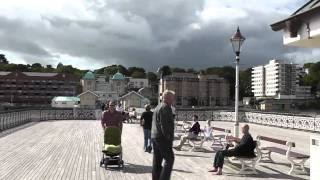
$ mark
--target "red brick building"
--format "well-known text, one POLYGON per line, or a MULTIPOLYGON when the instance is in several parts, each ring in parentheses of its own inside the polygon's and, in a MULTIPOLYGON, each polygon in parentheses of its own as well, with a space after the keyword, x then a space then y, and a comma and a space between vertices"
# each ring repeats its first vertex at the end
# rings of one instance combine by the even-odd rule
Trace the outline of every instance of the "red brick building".
POLYGON ((7 102, 17 104, 35 104, 50 105, 52 98, 56 96, 74 96, 78 93, 76 91, 79 83, 78 79, 73 76, 69 74, 55 73, 49 73, 27 72, 5 72, 1 71, 0 74, 0 102, 7 102))

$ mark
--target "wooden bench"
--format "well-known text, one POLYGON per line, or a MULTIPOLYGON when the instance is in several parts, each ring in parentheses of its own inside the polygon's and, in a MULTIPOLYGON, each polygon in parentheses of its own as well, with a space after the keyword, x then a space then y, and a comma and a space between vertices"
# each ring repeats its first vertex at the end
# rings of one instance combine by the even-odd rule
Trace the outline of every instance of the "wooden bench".
MULTIPOLYGON (((255 156, 250 157, 246 156, 242 156, 228 157, 228 161, 231 163, 234 163, 237 159, 241 164, 241 168, 238 173, 241 174, 257 174, 256 168, 255 167, 259 160, 261 156, 261 152, 259 148, 259 143, 258 141, 254 141, 255 145, 255 156)), ((229 143, 230 145, 230 147, 234 147, 235 145, 230 143, 229 141, 228 140, 229 138, 236 139, 239 143, 241 139, 233 136, 229 136, 227 137, 226 137, 228 145, 229 143)))
POLYGON ((201 133, 195 138, 193 138, 189 139, 189 142, 192 147, 193 148, 189 151, 193 151, 197 149, 201 149, 203 148, 203 144, 205 141, 212 140, 212 144, 213 146, 216 141, 220 144, 222 148, 223 147, 223 143, 222 139, 226 140, 226 138, 231 132, 231 130, 217 127, 212 127, 212 130, 210 134, 205 134, 202 130, 201 133), (216 131, 223 132, 223 134, 214 134, 216 131))
POLYGON ((257 140, 259 141, 259 145, 261 145, 261 141, 265 141, 270 142, 284 146, 286 146, 286 149, 272 146, 260 147, 261 151, 261 156, 259 159, 259 161, 264 158, 268 159, 272 162, 274 162, 271 157, 271 152, 281 154, 286 156, 291 165, 291 167, 288 174, 292 174, 292 172, 296 170, 300 167, 300 168, 303 172, 307 172, 304 166, 306 161, 308 160, 310 156, 292 151, 291 149, 296 146, 294 142, 292 142, 286 141, 264 136, 257 136, 257 140))
POLYGON ((189 132, 187 131, 191 128, 192 122, 188 121, 184 120, 186 121, 182 121, 180 124, 180 122, 176 122, 175 125, 175 131, 181 130, 182 132, 183 130, 183 133, 189 132), (179 130, 178 128, 179 126, 179 130))
POLYGON ((231 132, 231 130, 218 127, 213 127, 213 141, 212 145, 214 145, 215 142, 218 142, 221 146, 222 148, 224 145, 223 143, 222 140, 226 141, 227 136, 229 136, 231 132), (220 132, 220 134, 216 134, 216 132, 220 132))

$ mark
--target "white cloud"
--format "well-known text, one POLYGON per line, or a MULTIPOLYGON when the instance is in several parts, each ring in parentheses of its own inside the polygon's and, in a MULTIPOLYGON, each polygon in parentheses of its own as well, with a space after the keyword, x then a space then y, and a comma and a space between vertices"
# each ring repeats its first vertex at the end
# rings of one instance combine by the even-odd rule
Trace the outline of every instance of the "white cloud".
POLYGON ((5 0, 1 0, 0 15, 2 15, 12 19, 21 18, 27 20, 41 20, 41 16, 45 15, 46 16, 52 15, 66 18, 75 19, 93 19, 94 17, 92 13, 88 10, 87 6, 87 2, 84 0, 8 0, 10 1, 5 0))
MULTIPOLYGON (((237 25, 243 30, 243 34, 247 37, 246 46, 255 48, 258 50, 244 52, 243 56, 250 53, 250 62, 258 63, 256 57, 261 58, 260 63, 265 57, 283 55, 284 51, 279 31, 274 33, 270 29, 269 24, 287 16, 307 1, 305 0, 270 0, 266 1, 254 0, 165 0, 158 1, 142 0, 0 0, 0 38, 2 42, 0 46, 1 53, 6 54, 11 62, 18 63, 32 63, 39 61, 55 65, 60 61, 64 64, 72 64, 73 66, 86 69, 89 64, 92 68, 114 63, 121 63, 128 66, 133 65, 148 68, 165 64, 176 66, 205 67, 209 60, 214 60, 217 65, 223 65, 229 57, 230 45, 227 40, 233 33, 237 25), (29 43, 30 47, 26 48, 29 43)), ((302 57, 291 54, 291 56, 302 57)))
POLYGON ((289 61, 294 62, 300 64, 302 64, 310 62, 316 62, 320 61, 320 50, 318 49, 301 49, 293 52, 285 53, 284 56, 289 61))

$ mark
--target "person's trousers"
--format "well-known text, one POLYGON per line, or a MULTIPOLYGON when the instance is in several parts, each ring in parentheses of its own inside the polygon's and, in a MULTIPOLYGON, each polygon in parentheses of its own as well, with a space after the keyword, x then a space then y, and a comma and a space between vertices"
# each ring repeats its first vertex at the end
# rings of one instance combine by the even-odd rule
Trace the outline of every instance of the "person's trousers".
POLYGON ((191 132, 188 133, 188 134, 181 136, 179 144, 177 147, 180 148, 184 145, 188 138, 189 139, 196 138, 197 136, 197 135, 191 132))
POLYGON ((153 147, 154 151, 153 158, 152 177, 152 180, 169 180, 171 175, 172 170, 174 161, 174 154, 172 148, 172 140, 171 142, 167 140, 159 139, 152 139, 153 147), (163 166, 162 168, 162 161, 164 161, 163 166))
POLYGON ((144 150, 147 151, 145 150, 150 150, 152 149, 151 144, 152 146, 151 135, 151 130, 149 129, 143 129, 144 133, 144 150))
POLYGON ((224 159, 226 156, 229 157, 235 156, 237 154, 235 150, 233 149, 229 149, 231 150, 222 150, 218 151, 215 155, 213 166, 215 168, 223 168, 224 160, 224 159))

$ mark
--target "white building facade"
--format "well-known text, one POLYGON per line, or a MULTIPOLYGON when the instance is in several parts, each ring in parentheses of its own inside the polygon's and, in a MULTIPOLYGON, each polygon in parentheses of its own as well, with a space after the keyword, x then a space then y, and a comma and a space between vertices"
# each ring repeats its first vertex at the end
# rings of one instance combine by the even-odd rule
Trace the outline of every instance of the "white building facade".
POLYGON ((259 96, 257 97, 264 96, 265 96, 265 70, 264 66, 258 66, 253 68, 252 69, 252 91, 254 94, 254 96, 259 96))

